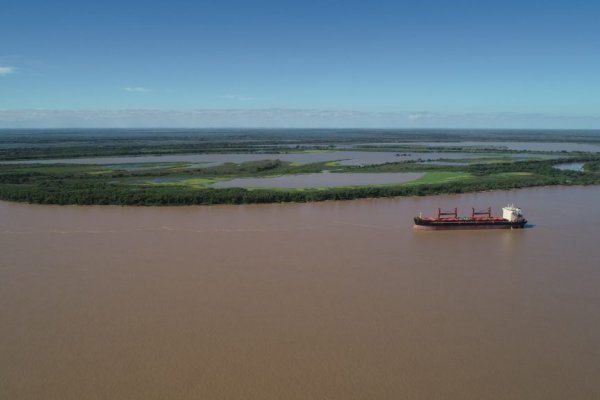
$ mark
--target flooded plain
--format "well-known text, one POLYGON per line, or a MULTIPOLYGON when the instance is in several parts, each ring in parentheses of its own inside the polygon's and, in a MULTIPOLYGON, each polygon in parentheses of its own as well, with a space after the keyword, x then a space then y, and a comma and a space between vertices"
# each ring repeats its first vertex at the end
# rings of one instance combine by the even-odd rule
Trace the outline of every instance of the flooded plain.
POLYGON ((600 231, 600 187, 558 187, 422 198, 374 199, 306 204, 144 208, 52 206, 0 203, 0 398, 7 399, 540 399, 591 399, 600 397, 600 269, 597 256, 600 231), (521 206, 532 227, 522 230, 439 232, 412 231, 412 216, 454 206, 465 212, 471 207, 492 206, 496 212, 508 202, 521 206))
POLYGON ((469 147, 491 149, 502 149, 518 151, 542 151, 560 152, 564 151, 569 152, 600 152, 600 144, 568 142, 523 142, 515 141, 511 142, 507 141, 465 141, 461 142, 424 142, 402 143, 408 145, 432 147, 469 147))
MULTIPOLYGON (((214 166, 229 162, 238 163, 263 160, 278 160, 296 163, 309 163, 337 161, 344 165, 363 165, 380 164, 392 162, 425 160, 448 159, 481 158, 490 158, 497 157, 497 155, 470 153, 417 152, 403 153, 379 151, 327 151, 323 152, 289 153, 268 154, 264 153, 201 154, 141 156, 124 156, 36 160, 8 161, 2 162, 8 164, 18 164, 22 163, 35 164, 98 164, 103 165, 153 163, 184 162, 201 163, 207 166, 214 166)), ((518 155, 514 156, 522 158, 528 155, 518 155)))

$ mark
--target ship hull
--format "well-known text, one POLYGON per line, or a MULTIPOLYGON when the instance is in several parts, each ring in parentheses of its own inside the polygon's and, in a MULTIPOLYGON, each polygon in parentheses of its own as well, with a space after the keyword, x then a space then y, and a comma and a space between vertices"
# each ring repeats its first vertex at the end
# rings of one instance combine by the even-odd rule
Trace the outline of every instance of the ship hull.
POLYGON ((461 220, 444 221, 434 220, 428 220, 417 218, 415 220, 414 228, 421 230, 468 230, 491 229, 522 229, 528 221, 524 220, 512 222, 507 220, 500 221, 496 220, 487 221, 461 220))

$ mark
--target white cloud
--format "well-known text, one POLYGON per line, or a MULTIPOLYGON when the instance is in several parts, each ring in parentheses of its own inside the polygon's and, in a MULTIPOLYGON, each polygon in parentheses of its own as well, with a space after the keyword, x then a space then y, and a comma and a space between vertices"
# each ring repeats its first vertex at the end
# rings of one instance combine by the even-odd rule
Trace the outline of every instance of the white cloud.
POLYGON ((143 87, 125 87, 124 90, 130 92, 144 93, 152 91, 150 89, 143 87))
POLYGON ((409 121, 410 120, 414 121, 418 120, 435 118, 437 116, 436 115, 431 113, 425 112, 416 112, 414 113, 409 113, 407 117, 409 121))
POLYGON ((3 76, 11 74, 15 72, 17 68, 5 66, 7 67, 0 66, 0 76, 3 76))
POLYGON ((251 97, 242 96, 238 95, 223 95, 219 97, 226 100, 245 101, 250 101, 255 99, 251 97))

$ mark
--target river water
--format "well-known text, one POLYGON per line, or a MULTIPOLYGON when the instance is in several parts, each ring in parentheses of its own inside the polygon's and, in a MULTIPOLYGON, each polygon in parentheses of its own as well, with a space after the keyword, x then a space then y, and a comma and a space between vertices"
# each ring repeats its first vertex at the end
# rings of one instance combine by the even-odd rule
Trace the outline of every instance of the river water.
POLYGON ((558 187, 422 198, 377 199, 306 204, 150 208, 51 206, 0 203, 0 399, 506 399, 591 399, 600 397, 600 266, 598 254, 600 187, 558 187), (493 207, 497 211, 509 201, 521 206, 533 226, 523 230, 440 232, 413 231, 411 218, 420 211, 433 214, 435 208, 493 207))

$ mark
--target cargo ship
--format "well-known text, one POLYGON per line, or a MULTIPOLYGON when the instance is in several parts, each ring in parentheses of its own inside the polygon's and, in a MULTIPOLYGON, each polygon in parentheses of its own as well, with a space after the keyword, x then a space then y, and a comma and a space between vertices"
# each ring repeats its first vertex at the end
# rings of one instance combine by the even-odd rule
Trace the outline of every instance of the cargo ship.
POLYGON ((512 205, 504 206, 502 216, 493 216, 491 207, 483 211, 477 211, 473 207, 470 217, 459 217, 457 207, 450 211, 444 211, 439 208, 437 210, 437 216, 433 217, 423 217, 421 214, 414 218, 414 229, 435 230, 472 229, 523 229, 527 221, 523 216, 521 209, 512 205))

